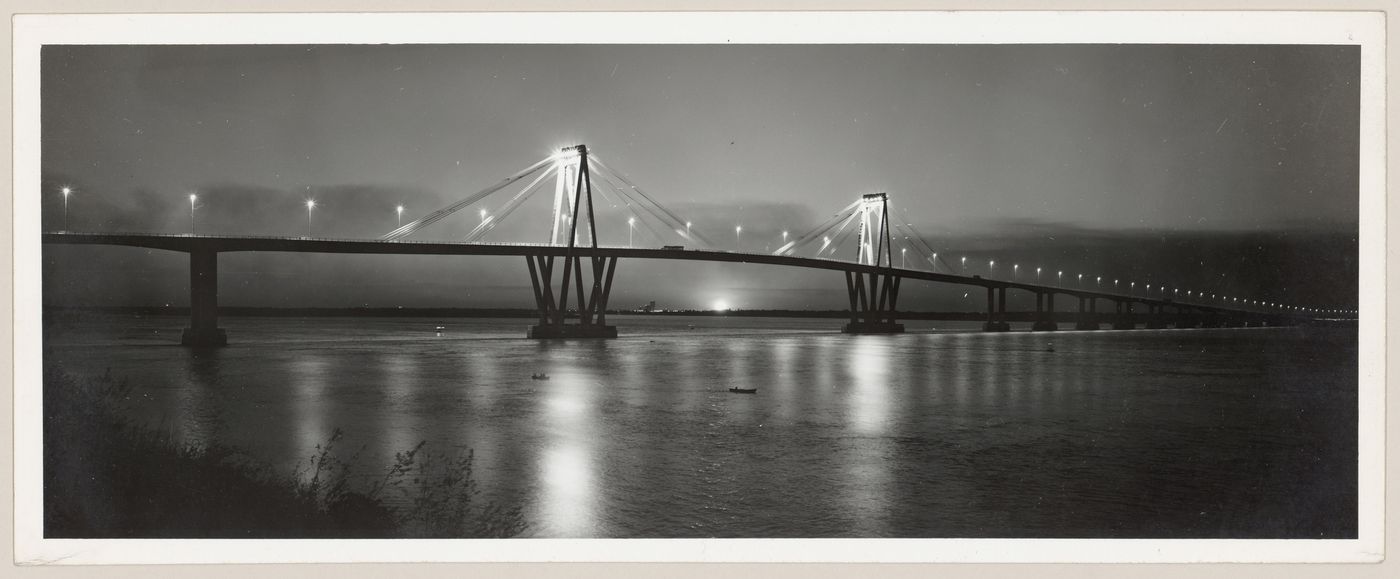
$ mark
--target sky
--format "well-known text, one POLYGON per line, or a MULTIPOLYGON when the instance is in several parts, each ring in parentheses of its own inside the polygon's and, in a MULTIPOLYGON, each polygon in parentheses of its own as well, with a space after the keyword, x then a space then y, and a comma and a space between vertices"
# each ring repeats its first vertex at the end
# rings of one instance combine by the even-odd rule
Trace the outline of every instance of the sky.
MULTIPOLYGON (((1135 280, 1321 307, 1352 307, 1357 287, 1359 49, 1335 46, 1055 45, 734 46, 370 45, 280 46, 48 46, 42 53, 42 163, 45 230, 64 228, 62 186, 72 187, 66 225, 73 231, 189 232, 189 193, 198 193, 194 225, 198 233, 376 238, 397 226, 395 206, 410 220, 463 198, 564 147, 580 143, 725 249, 776 249, 783 231, 803 233, 865 193, 887 192, 898 218, 913 225, 942 256, 969 257, 969 273, 1007 277, 1006 264, 1120 280, 1135 280), (317 202, 308 230, 305 200, 317 202)), ((517 259, 253 254, 222 257, 220 300, 223 305, 473 307, 530 307, 528 273, 517 259)), ((657 301, 662 307, 841 308, 845 283, 837 274, 758 266, 621 261, 613 307, 657 301)), ((120 305, 188 303, 185 256, 127 248, 45 248, 45 303, 120 305)), ((550 198, 539 194, 488 236, 488 241, 547 241, 550 198)), ((923 309, 975 309, 983 305, 959 287, 922 287, 901 293, 902 306, 923 309)), ((425 240, 460 240, 480 219, 474 206, 413 236, 425 240)), ((626 211, 604 198, 597 213, 601 243, 627 244, 626 211)), ((632 234, 639 246, 671 243, 640 230, 632 234)), ((956 259, 932 267, 958 272, 956 259)), ((480 206, 494 213, 504 198, 480 206)))

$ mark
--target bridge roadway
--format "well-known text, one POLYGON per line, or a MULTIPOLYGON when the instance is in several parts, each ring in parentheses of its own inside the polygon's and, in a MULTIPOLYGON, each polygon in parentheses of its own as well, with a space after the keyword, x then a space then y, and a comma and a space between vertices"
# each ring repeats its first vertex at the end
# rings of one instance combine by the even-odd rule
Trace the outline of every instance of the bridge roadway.
MULTIPOLYGON (((567 247, 544 244, 393 241, 299 237, 245 236, 131 233, 78 233, 52 232, 42 234, 44 244, 125 246, 190 253, 192 258, 192 310, 198 309, 196 271, 202 268, 211 271, 207 281, 209 293, 216 293, 216 254, 227 252, 270 252, 348 254, 522 256, 530 258, 576 256, 587 258, 629 258, 744 263, 805 268, 877 276, 887 276, 985 288, 988 292, 989 310, 995 309, 991 292, 996 291, 1005 314, 1005 290, 1022 290, 1042 296, 1052 296, 1047 311, 1053 312, 1053 294, 1067 295, 1080 299, 1080 312, 1097 315, 1093 304, 1100 298, 1130 307, 1134 303, 1145 304, 1154 314, 1167 307, 1203 314, 1238 316, 1253 319, 1302 319, 1295 316, 1107 292, 909 269, 875 266, 829 259, 698 249, 683 249, 618 247, 567 247), (201 267, 200 255, 208 262, 201 267)), ((209 305, 212 309, 214 299, 211 294, 209 305)))

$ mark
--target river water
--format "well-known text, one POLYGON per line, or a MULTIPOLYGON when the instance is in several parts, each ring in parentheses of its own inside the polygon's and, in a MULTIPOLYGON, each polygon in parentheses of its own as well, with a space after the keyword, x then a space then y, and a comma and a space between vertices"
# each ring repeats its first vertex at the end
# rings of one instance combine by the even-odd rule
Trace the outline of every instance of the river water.
POLYGON ((913 322, 904 336, 852 336, 836 333, 843 320, 700 317, 614 316, 622 336, 615 340, 555 342, 525 340, 523 319, 223 318, 232 345, 199 353, 177 346, 183 318, 105 315, 47 328, 45 362, 78 374, 110 372, 135 386, 137 418, 193 442, 240 446, 260 461, 289 473, 338 427, 346 437, 337 447, 363 478, 372 477, 421 440, 441 452, 471 448, 484 497, 523 505, 534 537, 1161 537, 1174 538, 1356 537, 1357 347, 1355 329, 1277 328, 983 334, 970 322, 913 322), (759 388, 753 395, 729 393, 730 386, 759 388))

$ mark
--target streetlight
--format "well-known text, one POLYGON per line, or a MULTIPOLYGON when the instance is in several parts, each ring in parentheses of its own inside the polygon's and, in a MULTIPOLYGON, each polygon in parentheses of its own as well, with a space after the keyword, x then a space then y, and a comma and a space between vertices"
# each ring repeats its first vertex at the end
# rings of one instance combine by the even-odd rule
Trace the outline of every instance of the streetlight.
POLYGON ((1135 287, 1135 282, 1130 282, 1130 290, 1129 295, 1131 296, 1135 287))
POLYGON ((994 276, 994 272, 995 262, 994 260, 989 260, 989 268, 988 277, 990 278, 994 276))
POLYGON ((635 229, 634 225, 635 223, 635 217, 629 217, 628 221, 629 227, 629 248, 633 247, 633 233, 635 229))
POLYGON ((195 205, 197 198, 196 194, 191 193, 189 196, 190 205, 191 227, 191 235, 195 234, 195 205))
POLYGON ((1099 277, 1096 277, 1096 286, 1102 287, 1101 286, 1101 276, 1097 276, 1099 277))
POLYGON ((310 199, 306 201, 306 205, 308 214, 308 224, 307 237, 311 237, 312 231, 312 211, 315 206, 315 201, 310 199))
POLYGON ((738 247, 738 251, 742 252, 742 244, 741 235, 742 227, 737 225, 735 229, 736 233, 736 246, 738 247))
POLYGON ((688 220, 685 225, 686 227, 686 234, 688 240, 690 237, 690 232, 692 223, 688 220))
POLYGON ((907 269, 907 257, 906 253, 908 248, 901 248, 901 269, 907 269))
POLYGON ((483 225, 487 214, 487 212, 485 208, 481 208, 479 211, 480 218, 483 225))
POLYGON ((72 192, 72 187, 65 186, 60 189, 64 200, 64 229, 66 232, 69 228, 68 215, 68 204, 69 198, 72 192))
POLYGON ((404 206, 399 204, 396 208, 396 211, 398 219, 398 224, 400 228, 402 225, 402 214, 404 210, 404 206))
POLYGON ((1036 271, 1036 278, 1038 284, 1040 280, 1042 268, 1037 266, 1036 271))
POLYGON ((787 232, 786 230, 782 232, 782 235, 783 243, 786 244, 788 236, 788 230, 787 232))
POLYGON ((1078 287, 1082 288, 1082 284, 1083 274, 1081 273, 1079 274, 1078 275, 1078 282, 1077 280, 1078 287))
POLYGON ((1114 281, 1114 285, 1115 291, 1117 291, 1119 286, 1119 280, 1115 279, 1114 281))
POLYGON ((962 256, 964 257, 961 257, 961 265, 964 276, 966 273, 966 260, 967 260, 966 256, 962 256))
POLYGON ((1062 278, 1063 280, 1063 272, 1062 270, 1057 272, 1057 285, 1063 287, 1062 278))
POLYGON ((1018 280, 1019 264, 1013 264, 1013 281, 1018 280))

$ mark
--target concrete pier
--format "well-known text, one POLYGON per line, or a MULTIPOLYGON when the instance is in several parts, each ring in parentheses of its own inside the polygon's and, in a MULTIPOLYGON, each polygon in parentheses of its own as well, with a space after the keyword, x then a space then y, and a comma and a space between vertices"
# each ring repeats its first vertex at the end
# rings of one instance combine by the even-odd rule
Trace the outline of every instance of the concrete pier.
POLYGON ((217 252, 208 250, 196 250, 190 252, 190 326, 182 332, 181 345, 193 347, 218 347, 227 345, 227 336, 225 330, 218 328, 217 281, 217 252))

